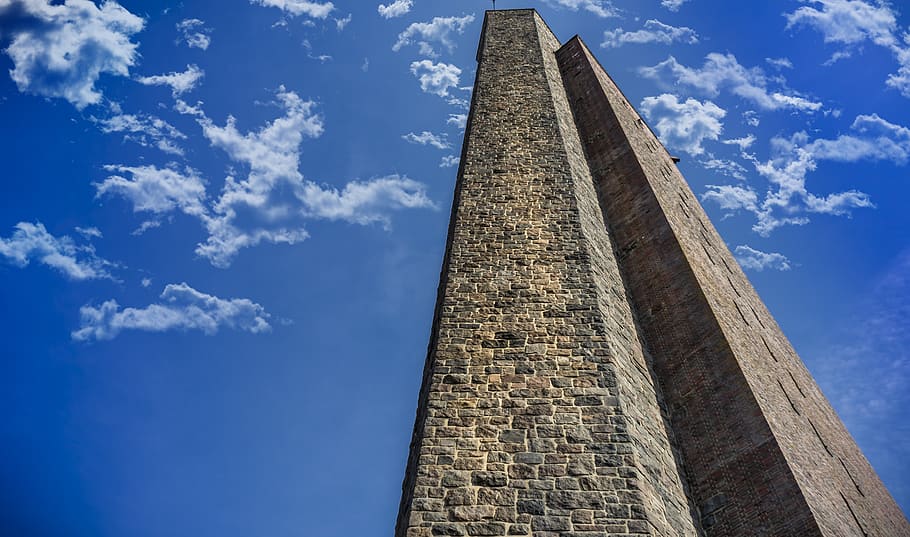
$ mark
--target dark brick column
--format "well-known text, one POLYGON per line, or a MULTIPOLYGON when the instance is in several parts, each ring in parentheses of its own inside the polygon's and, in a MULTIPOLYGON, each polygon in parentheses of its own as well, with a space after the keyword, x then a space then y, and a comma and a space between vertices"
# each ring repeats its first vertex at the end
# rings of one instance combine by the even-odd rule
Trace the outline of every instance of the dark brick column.
POLYGON ((664 148, 577 36, 556 54, 623 275, 661 390, 670 409, 672 428, 683 453, 683 463, 702 524, 708 536, 910 536, 910 526, 830 406, 721 239, 664 148))

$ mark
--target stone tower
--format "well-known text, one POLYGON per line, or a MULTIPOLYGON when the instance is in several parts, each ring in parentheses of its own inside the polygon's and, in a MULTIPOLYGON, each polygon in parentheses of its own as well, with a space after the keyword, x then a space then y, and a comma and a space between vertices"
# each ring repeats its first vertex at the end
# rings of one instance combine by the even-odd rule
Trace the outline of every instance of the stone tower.
POLYGON ((850 436, 729 252, 665 149, 577 36, 562 46, 534 10, 506 10, 486 13, 478 54, 479 63, 457 184, 441 281, 395 537, 468 536, 756 536, 897 537, 910 535, 910 525, 850 436))

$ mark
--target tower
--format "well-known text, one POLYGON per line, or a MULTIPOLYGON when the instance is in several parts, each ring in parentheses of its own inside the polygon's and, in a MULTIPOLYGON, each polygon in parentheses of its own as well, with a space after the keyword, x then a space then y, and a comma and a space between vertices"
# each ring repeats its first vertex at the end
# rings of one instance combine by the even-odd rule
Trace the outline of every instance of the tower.
POLYGON ((667 152, 577 36, 562 46, 534 10, 505 10, 486 13, 478 53, 478 70, 459 171, 440 287, 395 537, 532 535, 536 537, 627 535, 682 536, 910 536, 909 524, 845 429, 716 232, 667 152))

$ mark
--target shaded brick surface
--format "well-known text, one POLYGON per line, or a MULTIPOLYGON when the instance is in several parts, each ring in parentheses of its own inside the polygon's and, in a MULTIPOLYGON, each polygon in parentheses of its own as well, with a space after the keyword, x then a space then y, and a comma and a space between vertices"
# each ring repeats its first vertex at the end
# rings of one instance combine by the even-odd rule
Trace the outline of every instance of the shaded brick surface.
POLYGON ((629 293, 664 396, 671 411, 672 428, 684 455, 683 463, 704 530, 709 536, 910 535, 910 526, 838 418, 721 239, 668 154, 583 43, 576 36, 557 53, 575 117, 629 293))
POLYGON ((906 521, 865 461, 724 245, 662 146, 578 38, 562 47, 534 10, 487 11, 478 54, 479 64, 458 177, 440 288, 395 537, 532 535, 536 537, 669 536, 906 535, 906 521))

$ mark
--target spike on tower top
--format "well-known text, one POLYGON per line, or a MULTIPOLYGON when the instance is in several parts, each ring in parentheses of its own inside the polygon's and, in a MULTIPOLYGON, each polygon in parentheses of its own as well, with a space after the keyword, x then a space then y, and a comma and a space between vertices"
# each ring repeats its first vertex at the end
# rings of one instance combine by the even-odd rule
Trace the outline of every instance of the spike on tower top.
POLYGON ((534 10, 487 11, 437 304, 395 537, 471 536, 646 535, 669 537, 900 537, 910 535, 910 525, 844 427, 720 237, 663 146, 578 36, 562 45, 534 10))

